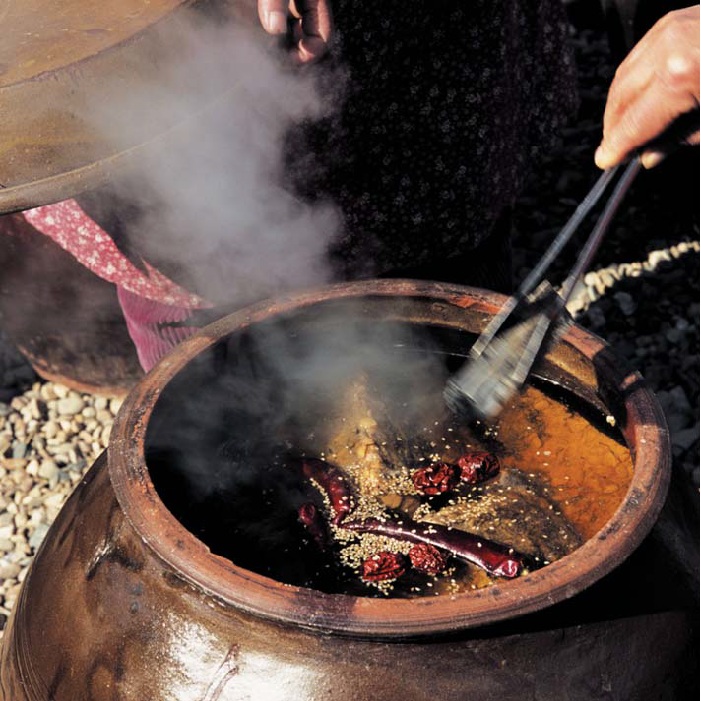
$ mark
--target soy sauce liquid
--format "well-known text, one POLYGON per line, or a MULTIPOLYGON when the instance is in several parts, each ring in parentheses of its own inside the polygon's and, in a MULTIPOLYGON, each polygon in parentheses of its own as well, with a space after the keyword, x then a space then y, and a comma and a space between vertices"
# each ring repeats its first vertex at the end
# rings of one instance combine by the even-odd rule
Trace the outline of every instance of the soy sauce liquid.
MULTIPOLYGON (((317 371, 311 376, 302 372, 309 364, 309 350, 335 336, 327 333, 310 341, 303 335, 291 337, 300 347, 287 357, 283 367, 260 361, 259 347, 247 349, 241 340, 203 355, 165 389, 150 421, 146 458, 155 487, 169 511, 216 554, 226 557, 238 566, 288 584, 365 596, 421 596, 488 586, 493 580, 471 565, 456 564, 450 581, 431 582, 414 578, 385 590, 366 586, 355 572, 316 550, 297 516, 297 508, 310 498, 310 486, 287 464, 287 450, 299 449, 345 468, 353 459, 342 450, 343 442, 331 446, 326 438, 334 434, 334 400, 345 383, 339 380, 339 366, 347 380, 353 379, 356 365, 345 357, 353 356, 355 344, 341 343, 325 359, 330 379, 324 386, 317 371), (300 425, 293 426, 279 409, 282 385, 288 387, 287 398, 300 398, 298 407, 288 407, 300 425), (290 357, 297 363, 290 372, 290 357)), ((441 459, 454 463, 465 450, 484 449, 496 454, 504 470, 536 482, 583 542, 595 535, 611 517, 626 495, 634 471, 630 453, 616 428, 607 424, 604 416, 593 418, 546 386, 528 385, 491 425, 466 426, 451 418, 415 426, 423 443, 427 439, 441 459)), ((415 378, 438 356, 439 374, 433 377, 434 405, 446 411, 440 395, 446 372, 445 355, 414 348, 409 341, 383 364, 377 376, 390 377, 378 393, 384 399, 388 388, 399 387, 400 403, 412 406, 426 399, 426 391, 416 391, 415 378), (413 361, 416 373, 406 372, 413 361)), ((541 513, 535 520, 526 507, 514 516, 516 531, 497 541, 519 550, 518 526, 531 530, 530 539, 548 537, 554 528, 541 513)), ((351 433, 355 425, 353 417, 346 417, 351 433)), ((377 355, 371 352, 361 358, 362 363, 377 355)), ((470 347, 462 337, 454 345, 470 347)), ((427 416, 439 415, 428 406, 427 416)), ((343 402, 337 412, 343 416, 343 402)))
MULTIPOLYGON (((541 389, 529 385, 492 423, 467 426, 448 415, 447 420, 424 426, 413 441, 432 454, 430 459, 455 463, 464 452, 484 449, 498 456, 502 474, 484 484, 452 495, 418 499, 411 485, 411 469, 406 468, 403 479, 387 480, 390 492, 384 491, 376 513, 363 502, 360 517, 382 517, 382 504, 394 506, 399 517, 406 516, 436 521, 494 540, 533 557, 541 567, 573 551, 602 527, 610 519, 627 492, 633 473, 632 457, 612 426, 600 417, 598 428, 592 421, 541 389), (392 493, 393 480, 403 487, 392 493)), ((498 580, 476 567, 452 559, 450 570, 433 578, 410 572, 395 581, 365 584, 363 589, 346 576, 346 593, 408 597, 458 593, 487 586, 498 580)), ((351 483, 359 484, 357 428, 366 418, 359 416, 344 418, 331 443, 317 446, 324 459, 347 470, 351 483)), ((393 548, 392 542, 371 535, 353 541, 348 556, 341 545, 341 559, 360 579, 361 559, 379 550, 407 552, 411 544, 402 543, 393 548)), ((343 530, 333 529, 344 544, 343 530)))

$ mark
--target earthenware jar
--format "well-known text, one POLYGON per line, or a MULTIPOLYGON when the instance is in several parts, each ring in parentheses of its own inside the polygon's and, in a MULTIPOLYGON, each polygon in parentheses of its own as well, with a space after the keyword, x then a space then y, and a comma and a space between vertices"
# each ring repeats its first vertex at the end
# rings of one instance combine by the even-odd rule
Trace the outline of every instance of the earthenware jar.
POLYGON ((0 697, 7 701, 200 700, 411 701, 481 699, 485 701, 512 699, 668 698, 690 639, 688 618, 671 597, 666 577, 650 577, 660 559, 649 539, 639 547, 655 522, 666 495, 670 466, 667 430, 658 403, 637 374, 627 372, 601 341, 574 324, 538 371, 597 412, 613 418, 633 458, 633 476, 627 494, 603 528, 567 557, 512 581, 456 595, 411 599, 358 597, 291 586, 240 567, 213 552, 166 507, 154 485, 146 459, 155 426, 169 423, 168 394, 185 386, 194 402, 230 363, 236 363, 246 334, 262 325, 280 322, 323 324, 330 318, 431 328, 456 343, 481 329, 505 298, 477 289, 395 280, 352 283, 300 293, 250 307, 207 326, 171 353, 130 392, 114 425, 110 446, 76 489, 52 527, 34 561, 5 634, 0 665, 0 697))

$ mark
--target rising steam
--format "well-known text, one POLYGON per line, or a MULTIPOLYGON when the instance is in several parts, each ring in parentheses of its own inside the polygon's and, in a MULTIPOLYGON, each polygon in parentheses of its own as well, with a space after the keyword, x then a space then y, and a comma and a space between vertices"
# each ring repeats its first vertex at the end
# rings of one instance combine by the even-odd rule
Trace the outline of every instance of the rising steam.
POLYGON ((151 61, 142 65, 143 52, 135 52, 132 64, 106 83, 89 109, 92 126, 119 151, 136 147, 131 169, 112 187, 122 202, 129 203, 130 217, 125 223, 129 239, 140 254, 179 282, 213 302, 238 306, 287 290, 328 282, 331 273, 325 254, 339 228, 340 216, 330 203, 305 204, 284 188, 284 150, 286 134, 292 125, 324 115, 340 97, 317 89, 315 70, 303 71, 287 64, 283 53, 259 27, 230 22, 215 23, 192 12, 185 20, 164 30, 151 61))
MULTIPOLYGON (((309 71, 291 67, 259 28, 233 24, 215 25, 194 14, 187 23, 169 29, 155 60, 147 66, 131 65, 107 85, 91 108, 91 120, 118 150, 138 147, 134 165, 117 184, 119 198, 136 212, 126 224, 128 236, 144 258, 212 302, 238 306, 292 289, 319 285, 332 279, 327 251, 340 229, 340 216, 332 203, 300 201, 285 186, 286 137, 294 125, 333 114, 343 96, 343 76, 334 82, 325 75, 323 92, 318 88, 316 72, 331 70, 320 66, 309 71)), ((325 418, 342 410, 342 395, 352 381, 363 376, 382 399, 393 423, 421 426, 443 408, 425 388, 440 386, 441 362, 415 351, 416 338, 410 332, 375 323, 351 324, 336 314, 301 334, 274 324, 250 333, 247 347, 235 347, 235 339, 202 356, 170 384, 150 422, 149 463, 157 483, 186 512, 194 504, 229 495, 260 478, 260 465, 269 466, 282 445, 299 450, 312 433, 319 434, 325 418), (228 351, 225 363, 218 355, 223 346, 228 351)))

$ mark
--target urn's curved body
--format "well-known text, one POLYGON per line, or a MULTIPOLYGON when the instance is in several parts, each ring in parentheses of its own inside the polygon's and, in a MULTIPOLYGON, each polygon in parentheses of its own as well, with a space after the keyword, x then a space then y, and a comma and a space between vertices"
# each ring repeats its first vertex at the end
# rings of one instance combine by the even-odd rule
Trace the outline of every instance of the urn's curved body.
MULTIPOLYGON (((539 571, 542 576, 511 586, 491 587, 474 600, 439 602, 429 600, 363 602, 351 596, 322 594, 273 582, 216 557, 173 519, 156 497, 146 473, 129 472, 143 457, 143 430, 165 381, 205 348, 234 329, 280 310, 276 306, 262 305, 209 327, 165 361, 136 388, 125 402, 108 455, 102 455, 63 508, 35 559, 6 632, 0 660, 0 699, 11 701, 201 700, 408 701, 533 698, 547 699, 673 699, 693 633, 688 615, 674 601, 660 607, 666 584, 662 581, 646 590, 642 607, 631 590, 649 586, 645 578, 659 549, 651 538, 610 575, 598 570, 571 575, 583 562, 572 555, 539 571), (396 616, 397 609, 418 612, 405 623, 396 616), (530 595, 542 588, 552 592, 552 602, 530 595), (463 613, 472 606, 477 612, 475 619, 463 613)), ((464 289, 393 281, 342 286, 315 293, 320 300, 360 296, 372 307, 371 298, 406 297, 401 307, 419 316, 430 308, 438 321, 469 316, 477 326, 493 311, 495 298, 464 289)), ((644 442, 635 460, 638 479, 644 474, 655 503, 644 505, 643 526, 636 510, 647 498, 637 483, 611 523, 597 535, 595 546, 621 560, 616 539, 638 529, 629 546, 633 551, 656 516, 666 488, 666 433, 658 421, 624 429, 633 444, 650 429, 657 433, 659 464, 651 471, 639 462, 644 442)), ((281 307, 314 305, 314 297, 304 296, 281 301, 281 307)), ((634 402, 651 403, 647 391, 634 402)), ((637 408, 629 404, 628 415, 636 420, 637 408)))

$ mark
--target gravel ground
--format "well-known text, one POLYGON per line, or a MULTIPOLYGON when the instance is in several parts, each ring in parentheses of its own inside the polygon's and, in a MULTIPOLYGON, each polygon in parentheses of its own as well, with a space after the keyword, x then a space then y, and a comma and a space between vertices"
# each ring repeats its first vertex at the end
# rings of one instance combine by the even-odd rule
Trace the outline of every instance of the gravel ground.
POLYGON ((91 396, 74 392, 59 384, 36 381, 27 390, 11 399, 9 404, 0 403, 0 504, 0 624, 4 626, 5 618, 10 612, 33 556, 65 500, 100 453, 106 448, 113 420, 121 404, 121 399, 91 396))
MULTIPOLYGON (((578 322, 607 340, 619 354, 647 379, 666 411, 672 434, 675 479, 684 481, 695 498, 699 485, 699 212, 698 148, 672 157, 653 172, 640 175, 629 194, 601 250, 569 307, 578 322)), ((77 393, 52 383, 39 381, 2 333, 0 319, 0 630, 15 601, 19 586, 40 543, 68 494, 105 446, 120 400, 77 393)), ((519 279, 529 270, 597 176, 591 157, 598 142, 606 90, 614 71, 606 43, 600 30, 572 30, 580 74, 581 107, 576 121, 564 134, 562 145, 534 178, 518 205, 515 218, 515 262, 519 279)), ((561 282, 571 261, 565 258, 555 265, 550 282, 561 282)))

